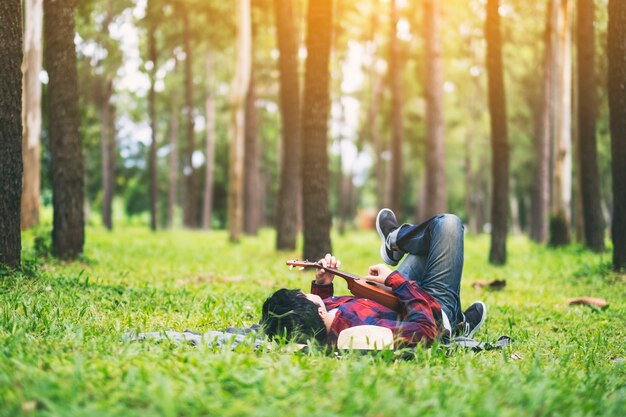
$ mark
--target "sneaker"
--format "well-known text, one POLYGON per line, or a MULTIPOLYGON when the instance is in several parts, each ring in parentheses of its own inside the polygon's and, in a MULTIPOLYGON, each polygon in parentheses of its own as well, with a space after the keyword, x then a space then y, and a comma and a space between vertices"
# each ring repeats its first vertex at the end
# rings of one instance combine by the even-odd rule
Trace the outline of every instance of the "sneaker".
POLYGON ((390 209, 384 208, 378 214, 376 220, 376 229, 382 241, 380 251, 381 257, 385 263, 394 266, 401 260, 404 254, 402 251, 397 251, 392 249, 388 241, 389 235, 399 227, 394 213, 390 209))
POLYGON ((485 304, 480 301, 476 301, 465 310, 464 315, 464 321, 458 324, 457 333, 465 337, 472 338, 476 331, 481 327, 484 322, 486 315, 487 310, 485 304))

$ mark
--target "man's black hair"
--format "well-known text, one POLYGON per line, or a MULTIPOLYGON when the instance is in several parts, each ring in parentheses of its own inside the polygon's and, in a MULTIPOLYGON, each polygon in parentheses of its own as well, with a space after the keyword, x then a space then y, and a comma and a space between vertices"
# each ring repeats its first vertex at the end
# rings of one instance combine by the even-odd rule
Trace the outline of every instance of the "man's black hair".
POLYGON ((261 323, 264 328, 265 333, 272 338, 284 336, 299 343, 306 343, 309 339, 313 338, 321 344, 326 344, 327 336, 327 331, 324 323, 318 313, 319 306, 305 297, 305 295, 298 289, 289 290, 284 288, 277 291, 264 302, 262 309, 262 314, 261 323))

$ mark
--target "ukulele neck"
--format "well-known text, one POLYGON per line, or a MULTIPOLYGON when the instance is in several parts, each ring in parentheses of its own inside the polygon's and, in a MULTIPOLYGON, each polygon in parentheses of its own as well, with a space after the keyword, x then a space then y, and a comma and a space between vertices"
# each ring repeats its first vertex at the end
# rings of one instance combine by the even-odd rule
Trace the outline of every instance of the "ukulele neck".
POLYGON ((323 269, 327 272, 345 279, 349 279, 354 280, 360 279, 360 277, 350 273, 333 268, 328 267, 324 267, 320 264, 316 264, 316 265, 319 269, 323 269))

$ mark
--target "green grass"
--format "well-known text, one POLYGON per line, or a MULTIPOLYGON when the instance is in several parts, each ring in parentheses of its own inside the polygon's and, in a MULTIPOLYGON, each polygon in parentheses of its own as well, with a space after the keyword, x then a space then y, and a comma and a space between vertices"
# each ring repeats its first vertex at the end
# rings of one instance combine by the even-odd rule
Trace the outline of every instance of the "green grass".
MULTIPOLYGON (((273 251, 274 233, 268 229, 238 245, 229 245, 226 233, 178 231, 152 233, 136 226, 108 233, 98 228, 88 228, 86 254, 81 263, 66 263, 42 259, 38 272, 6 276, 0 282, 0 416, 34 415, 295 416, 573 416, 626 416, 626 277, 608 272, 609 254, 595 255, 576 247, 552 251, 516 237, 509 240, 509 263, 500 269, 487 264, 488 237, 466 238, 466 261, 461 295, 464 305, 481 298, 489 307, 488 319, 476 338, 490 341, 505 333, 515 340, 510 350, 477 353, 459 351, 447 356, 442 351, 418 349, 412 360, 395 360, 389 355, 329 357, 319 353, 297 354, 286 351, 258 352, 246 345, 222 350, 165 342, 124 343, 120 336, 127 331, 194 330, 201 332, 233 326, 249 326, 258 320, 261 303, 274 289, 285 287, 308 289, 312 274, 287 270, 283 261, 299 254, 273 251), (605 310, 567 306, 567 298, 585 295, 605 298, 611 306, 605 310), (496 292, 471 288, 471 282, 478 280, 507 279, 506 289, 496 292)), ((378 239, 375 232, 351 232, 344 236, 333 235, 334 251, 347 271, 363 273, 369 264, 378 263, 378 239)), ((26 257, 32 257, 33 234, 24 234, 26 257)), ((345 292, 345 284, 339 283, 337 292, 345 292)))

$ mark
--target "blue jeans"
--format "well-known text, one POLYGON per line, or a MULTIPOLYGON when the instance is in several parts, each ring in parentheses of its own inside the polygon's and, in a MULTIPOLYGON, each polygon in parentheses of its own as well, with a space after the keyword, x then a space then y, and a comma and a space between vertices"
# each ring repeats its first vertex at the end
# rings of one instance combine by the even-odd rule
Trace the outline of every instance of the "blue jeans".
POLYGON ((448 317, 453 328, 464 319, 460 302, 460 284, 464 259, 464 228, 462 222, 457 216, 449 214, 439 214, 419 225, 405 224, 391 234, 391 245, 408 254, 398 268, 399 272, 408 279, 415 281, 437 300, 448 317))

